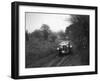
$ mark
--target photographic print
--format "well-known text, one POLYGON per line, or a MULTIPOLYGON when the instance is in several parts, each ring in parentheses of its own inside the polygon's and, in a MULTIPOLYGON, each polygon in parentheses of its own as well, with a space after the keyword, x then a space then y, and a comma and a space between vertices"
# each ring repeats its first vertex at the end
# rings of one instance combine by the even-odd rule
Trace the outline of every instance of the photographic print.
POLYGON ((78 15, 62 14, 56 13, 58 14, 42 13, 26 12, 25 14, 26 28, 25 37, 26 35, 25 44, 25 50, 26 60, 25 58, 26 64, 26 68, 43 67, 50 67, 67 66, 74 66, 85 65, 89 65, 89 15, 78 15))
POLYGON ((12 2, 12 44, 11 65, 12 63, 11 72, 11 77, 14 79, 36 78, 46 77, 65 76, 78 75, 93 74, 97 74, 97 7, 91 6, 82 6, 54 4, 42 3, 21 2, 12 2))

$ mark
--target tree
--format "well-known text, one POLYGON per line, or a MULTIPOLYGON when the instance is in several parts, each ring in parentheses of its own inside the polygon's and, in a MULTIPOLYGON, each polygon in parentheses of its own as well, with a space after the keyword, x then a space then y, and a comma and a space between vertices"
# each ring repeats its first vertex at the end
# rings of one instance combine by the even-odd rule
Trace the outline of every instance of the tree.
POLYGON ((43 24, 40 29, 43 33, 44 39, 47 40, 50 32, 50 29, 48 25, 44 24, 43 24))
POLYGON ((69 37, 74 45, 73 48, 74 46, 74 50, 72 51, 77 52, 79 52, 76 54, 79 54, 81 59, 81 63, 86 65, 89 64, 89 16, 87 15, 74 15, 73 17, 73 14, 71 20, 73 24, 66 28, 66 33, 69 37))
POLYGON ((29 40, 29 36, 28 31, 25 31, 25 38, 27 42, 29 40))
POLYGON ((50 40, 48 41, 55 42, 56 38, 57 40, 57 35, 53 32, 51 32, 48 38, 50 40))
POLYGON ((65 40, 66 38, 66 36, 64 32, 63 31, 59 31, 58 33, 59 37, 61 40, 65 40))
POLYGON ((89 16, 87 15, 72 15, 72 16, 71 20, 73 24, 68 27, 67 26, 65 33, 66 31, 66 35, 68 35, 71 40, 77 45, 77 47, 81 49, 81 48, 85 48, 89 46, 89 16))
POLYGON ((43 38, 43 33, 39 30, 35 30, 35 31, 31 33, 31 38, 33 39, 37 39, 42 40, 43 38))

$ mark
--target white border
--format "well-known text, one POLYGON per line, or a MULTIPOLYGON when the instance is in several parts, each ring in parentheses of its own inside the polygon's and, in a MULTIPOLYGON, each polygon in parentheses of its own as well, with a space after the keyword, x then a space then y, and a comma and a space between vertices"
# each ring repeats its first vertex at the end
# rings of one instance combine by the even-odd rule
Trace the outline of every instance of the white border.
POLYGON ((95 12, 94 10, 82 9, 62 8, 47 7, 31 6, 19 6, 19 74, 20 76, 29 75, 35 75, 48 74, 67 73, 82 72, 95 71, 95 12), (60 13, 64 14, 62 13, 69 14, 75 14, 86 15, 90 15, 90 41, 91 39, 90 44, 90 65, 86 66, 78 66, 70 67, 72 66, 62 67, 58 67, 42 68, 32 68, 26 69, 25 66, 25 12, 39 12, 54 13, 60 13))

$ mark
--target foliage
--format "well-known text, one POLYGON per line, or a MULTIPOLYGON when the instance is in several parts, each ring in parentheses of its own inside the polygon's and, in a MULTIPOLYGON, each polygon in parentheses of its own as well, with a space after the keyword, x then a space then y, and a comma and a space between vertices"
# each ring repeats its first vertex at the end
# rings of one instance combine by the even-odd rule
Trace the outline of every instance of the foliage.
POLYGON ((25 33, 25 40, 28 41, 29 39, 29 35, 27 30, 25 33))
POLYGON ((59 31, 58 34, 60 38, 60 39, 65 40, 66 40, 66 35, 63 31, 59 31))
POLYGON ((41 59, 39 58, 47 57, 47 56, 52 54, 56 54, 56 52, 57 44, 55 40, 57 39, 57 37, 55 33, 50 31, 50 29, 48 25, 43 24, 39 30, 35 30, 35 31, 29 34, 29 39, 31 40, 27 41, 26 42, 26 67, 29 67, 27 66, 32 64, 31 63, 37 62, 35 61, 41 59))
POLYGON ((73 44, 74 52, 78 52, 77 55, 79 52, 79 54, 81 57, 82 64, 89 64, 89 16, 87 15, 74 15, 73 17, 73 14, 71 20, 73 24, 68 27, 67 27, 65 31, 67 36, 69 37, 73 44))
POLYGON ((89 40, 89 16, 85 15, 77 15, 79 16, 75 15, 73 17, 73 14, 71 20, 73 24, 71 25, 67 28, 66 29, 66 35, 68 35, 70 39, 74 42, 74 45, 75 43, 77 47, 80 48, 85 48, 89 46, 89 42, 88 44, 89 40))
POLYGON ((45 24, 44 23, 40 29, 43 33, 44 39, 47 40, 50 32, 49 26, 45 24))

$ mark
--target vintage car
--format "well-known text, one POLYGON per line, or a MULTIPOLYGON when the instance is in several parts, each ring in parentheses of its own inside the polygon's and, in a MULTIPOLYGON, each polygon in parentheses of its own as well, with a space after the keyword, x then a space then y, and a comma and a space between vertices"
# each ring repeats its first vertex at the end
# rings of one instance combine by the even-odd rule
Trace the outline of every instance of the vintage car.
POLYGON ((64 41, 58 44, 60 45, 57 47, 58 54, 61 55, 66 55, 70 54, 72 50, 71 51, 72 47, 72 44, 71 46, 70 41, 64 41))

